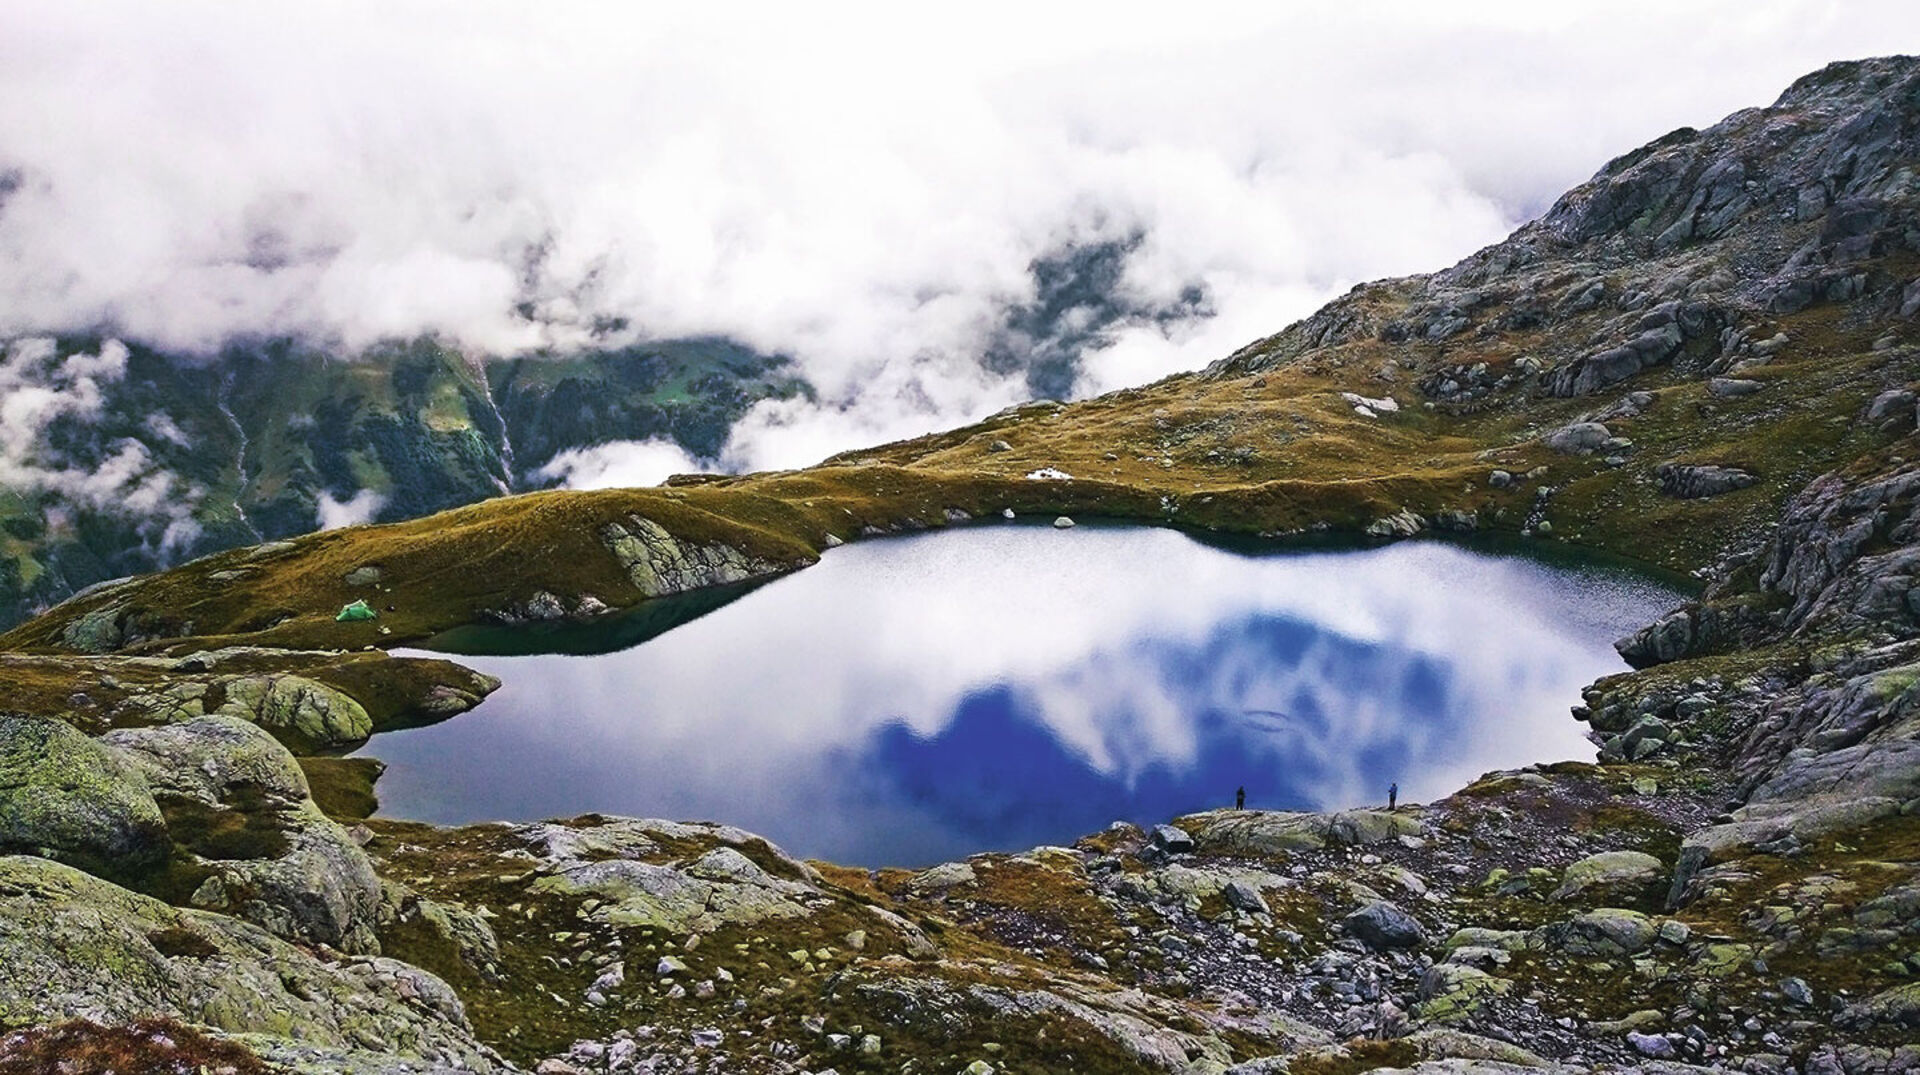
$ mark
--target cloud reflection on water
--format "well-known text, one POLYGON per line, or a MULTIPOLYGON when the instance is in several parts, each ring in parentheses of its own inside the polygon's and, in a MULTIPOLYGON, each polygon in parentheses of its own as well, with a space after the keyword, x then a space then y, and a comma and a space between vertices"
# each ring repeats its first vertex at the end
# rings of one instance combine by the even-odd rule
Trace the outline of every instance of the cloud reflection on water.
POLYGON ((1586 682, 1622 667, 1609 643, 1674 602, 1671 591, 1615 573, 1564 570, 1431 542, 1360 551, 1241 556, 1162 529, 1082 527, 1072 531, 996 526, 858 544, 830 553, 822 563, 630 650, 598 656, 461 657, 507 684, 475 712, 435 727, 380 736, 367 751, 392 764, 379 792, 387 813, 444 822, 601 812, 725 820, 766 834, 802 854, 861 864, 921 864, 975 850, 1068 841, 1117 817, 1149 821, 1226 801, 1244 783, 1252 805, 1333 808, 1378 800, 1396 779, 1406 800, 1441 795, 1491 768, 1592 754, 1566 709, 1586 682))

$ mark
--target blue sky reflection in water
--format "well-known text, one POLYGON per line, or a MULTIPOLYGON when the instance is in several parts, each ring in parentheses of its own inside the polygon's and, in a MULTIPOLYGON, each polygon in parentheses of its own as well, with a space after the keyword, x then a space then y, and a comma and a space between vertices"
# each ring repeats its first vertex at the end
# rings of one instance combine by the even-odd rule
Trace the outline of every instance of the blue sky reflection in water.
POLYGON ((381 735, 364 751, 391 763, 379 789, 384 814, 442 822, 536 818, 590 812, 726 821, 769 836, 799 854, 859 865, 922 865, 974 851, 1070 841, 1117 818, 1151 822, 1230 801, 1244 783, 1250 806, 1335 808, 1379 801, 1395 780, 1405 801, 1441 796, 1489 769, 1593 755, 1567 708, 1591 679, 1623 668, 1610 642, 1676 602, 1672 591, 1620 571, 1563 568, 1426 541, 1358 551, 1242 555, 1155 528, 989 526, 857 544, 639 646, 598 656, 459 657, 506 681, 478 710, 434 727, 381 735))

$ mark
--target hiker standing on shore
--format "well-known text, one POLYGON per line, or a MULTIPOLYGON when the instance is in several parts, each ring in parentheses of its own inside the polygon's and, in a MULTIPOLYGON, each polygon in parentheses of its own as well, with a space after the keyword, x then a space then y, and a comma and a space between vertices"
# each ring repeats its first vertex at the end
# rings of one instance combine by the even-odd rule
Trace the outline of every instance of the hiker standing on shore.
POLYGON ((1236 798, 1235 809, 1245 809, 1245 790, 1243 785, 1237 789, 1236 798))
POLYGON ((1397 801, 1398 787, 1397 782, 1392 782, 1389 788, 1389 812, 1397 810, 1397 801))

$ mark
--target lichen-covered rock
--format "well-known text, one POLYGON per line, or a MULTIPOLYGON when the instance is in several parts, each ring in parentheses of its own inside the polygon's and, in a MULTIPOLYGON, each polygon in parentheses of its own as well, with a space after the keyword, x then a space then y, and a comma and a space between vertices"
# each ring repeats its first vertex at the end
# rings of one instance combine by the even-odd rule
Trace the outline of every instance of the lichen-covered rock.
POLYGON ((951 862, 938 864, 916 873, 908 883, 912 889, 924 892, 941 892, 959 885, 970 884, 976 881, 976 874, 972 866, 965 862, 951 862))
POLYGON ((465 965, 483 978, 496 979, 500 976, 501 953, 498 938, 484 917, 462 905, 427 899, 407 886, 388 880, 382 880, 378 927, 384 948, 388 938, 402 934, 420 934, 436 947, 453 950, 465 965))
POLYGON ((1844 1025, 1859 1028, 1878 1026, 1920 1029, 1920 983, 1909 983, 1890 988, 1849 1006, 1840 1015, 1839 1021, 1844 1025))
POLYGON ((1185 816, 1180 823, 1191 833, 1200 851, 1218 854, 1278 854, 1336 846, 1363 846, 1387 841, 1400 836, 1419 836, 1425 827, 1413 814, 1373 810, 1351 810, 1331 814, 1277 811, 1221 810, 1185 816))
POLYGON ((1597 422, 1578 422, 1561 428, 1546 436, 1543 441, 1546 447, 1563 454, 1591 454, 1607 444, 1613 435, 1605 425, 1597 422))
POLYGON ((0 857, 0 1019, 9 1024, 49 1022, 82 1015, 114 1023, 161 1015, 235 1034, 261 1035, 277 1044, 295 1038, 315 1048, 370 1050, 393 1061, 404 1059, 485 1073, 499 1069, 499 1059, 474 1039, 450 988, 424 971, 385 960, 349 960, 329 964, 251 924, 226 916, 172 907, 57 863, 31 857, 0 857))
POLYGON ((1598 899, 1631 902, 1651 894, 1662 885, 1664 866, 1657 857, 1634 851, 1612 851, 1591 855, 1568 866, 1559 885, 1550 896, 1554 900, 1598 899))
POLYGON ((1535 930, 1540 946, 1574 956, 1612 958, 1632 955, 1646 949, 1657 935, 1656 926, 1646 915, 1626 909, 1604 908, 1535 930))
POLYGON ((0 852, 34 854, 56 859, 105 876, 129 877, 166 859, 168 840, 163 816, 140 772, 107 749, 60 720, 0 715, 0 852))
POLYGON ((176 724, 112 731, 100 741, 114 748, 139 770, 148 786, 156 792, 197 799, 216 807, 229 799, 237 788, 251 788, 267 798, 298 802, 310 792, 304 774, 286 747, 263 729, 243 719, 225 715, 202 717, 176 724))
POLYGON ((271 731, 275 736, 296 749, 318 751, 358 746, 373 733, 373 721, 359 703, 341 691, 298 675, 238 676, 220 681, 225 697, 217 712, 239 716, 271 731))
POLYGON ((732 546, 719 542, 704 544, 681 541, 661 525, 638 515, 630 515, 622 522, 608 523, 601 531, 601 539, 618 560, 636 589, 645 597, 665 596, 707 587, 725 585, 779 574, 791 567, 756 557, 732 546))
POLYGON ((546 851, 546 874, 532 884, 536 892, 573 896, 589 895, 601 901, 592 913, 594 921, 623 926, 646 926, 680 934, 712 931, 723 926, 802 917, 810 913, 806 900, 819 895, 819 874, 763 840, 734 827, 643 819, 608 819, 599 824, 577 827, 553 824, 528 827, 521 832, 532 845, 546 851), (642 857, 662 855, 665 841, 705 843, 710 848, 690 861, 640 861, 642 857), (739 850, 754 844, 787 876, 778 876, 739 850))
POLYGON ((142 770, 148 783, 155 787, 176 843, 197 862, 203 877, 191 896, 193 905, 239 915, 291 940, 325 943, 347 952, 377 952, 376 925, 380 898, 379 882, 365 853, 339 825, 324 816, 310 799, 304 775, 287 749, 262 728, 235 717, 209 716, 181 724, 113 732, 107 740, 142 770))
POLYGON ((1754 474, 1738 468, 1718 465, 1697 465, 1663 464, 1655 470, 1663 494, 1682 499, 1698 499, 1712 497, 1752 486, 1759 480, 1754 474))
POLYGON ((1422 974, 1419 990, 1420 1002, 1415 1010, 1416 1016, 1425 1021, 1445 1022, 1467 1018, 1476 1012, 1486 998, 1504 993, 1511 988, 1512 983, 1470 966, 1454 963, 1440 963, 1430 967, 1422 974))

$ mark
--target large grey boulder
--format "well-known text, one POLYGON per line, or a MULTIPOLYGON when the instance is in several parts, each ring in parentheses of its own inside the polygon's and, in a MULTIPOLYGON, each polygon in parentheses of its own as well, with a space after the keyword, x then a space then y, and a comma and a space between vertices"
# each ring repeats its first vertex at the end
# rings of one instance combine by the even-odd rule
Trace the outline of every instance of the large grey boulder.
POLYGON ((290 674, 235 677, 218 682, 224 690, 224 700, 216 712, 240 717, 267 729, 288 745, 304 751, 330 750, 361 745, 371 736, 374 724, 365 709, 347 694, 305 677, 290 674))
POLYGON ((1657 934, 1656 926, 1646 915, 1626 909, 1603 908, 1580 915, 1566 921, 1542 927, 1535 931, 1538 946, 1579 957, 1611 958, 1634 955, 1651 945, 1657 934))
POLYGON ((194 861, 201 877, 189 900, 195 906, 241 916, 291 940, 324 943, 349 952, 378 952, 376 928, 381 889, 368 856, 339 825, 324 816, 310 799, 304 775, 288 750, 265 730, 235 716, 209 716, 179 724, 112 732, 105 739, 142 771, 171 819, 175 841, 194 861))
POLYGON ((451 989, 430 973, 394 961, 351 958, 330 963, 239 918, 173 907, 46 859, 0 856, 0 990, 9 1020, 29 1024, 83 1016, 111 1024, 164 1016, 230 1033, 266 1036, 248 1039, 249 1047, 275 1053, 293 1038, 307 1049, 360 1051, 388 1065, 353 1070, 397 1070, 406 1059, 418 1070, 456 1069, 488 1074, 503 1067, 496 1055, 475 1040, 451 989))
POLYGON ((1427 939, 1426 932, 1417 920, 1389 901, 1377 900, 1364 905, 1345 917, 1343 923, 1349 933, 1377 951, 1423 947, 1427 939))
POLYGON ((1165 852, 1175 854, 1191 852, 1195 846, 1192 836, 1184 829, 1173 825, 1163 824, 1154 827, 1150 834, 1150 842, 1153 847, 1165 852))
POLYGON ((601 901, 591 913, 594 921, 620 926, 645 926, 677 934, 708 933, 726 926, 804 917, 811 913, 809 902, 820 895, 818 874, 776 847, 741 830, 727 826, 642 819, 608 819, 601 824, 576 828, 558 824, 530 826, 520 831, 533 847, 544 849, 542 876, 530 887, 539 893, 576 898, 590 896, 601 901), (690 859, 667 856, 668 843, 705 845, 705 850, 690 859), (763 851, 756 861, 741 850, 754 844, 763 851))
POLYGON ((1610 851, 1589 856, 1568 866, 1559 885, 1551 895, 1552 900, 1600 899, 1615 902, 1625 899, 1629 903, 1651 894, 1662 882, 1665 867, 1657 857, 1634 851, 1610 851))
POLYGON ((1655 470, 1663 495, 1684 499, 1698 499, 1716 496, 1752 486, 1757 482, 1756 476, 1738 468, 1716 465, 1663 464, 1655 470))
POLYGON ((1612 434, 1605 425, 1595 422, 1581 422, 1568 425, 1547 435, 1543 443, 1552 450, 1565 454, 1589 454, 1600 449, 1611 439, 1612 434))
POLYGON ((165 820, 140 772, 108 749, 62 721, 42 717, 0 716, 0 853, 24 853, 56 859, 105 876, 126 878, 165 860, 169 846, 165 820))

